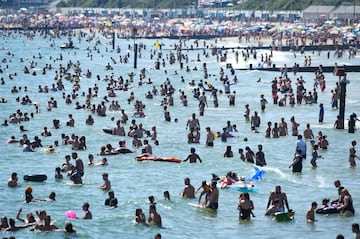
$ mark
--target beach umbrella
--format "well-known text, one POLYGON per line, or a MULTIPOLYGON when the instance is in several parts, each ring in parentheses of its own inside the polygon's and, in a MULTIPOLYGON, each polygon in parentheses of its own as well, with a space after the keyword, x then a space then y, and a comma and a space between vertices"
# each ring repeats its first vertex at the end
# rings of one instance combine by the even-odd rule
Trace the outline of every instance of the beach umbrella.
POLYGON ((65 16, 59 16, 59 21, 66 21, 67 19, 67 17, 65 16))
POLYGON ((329 20, 325 21, 325 24, 330 25, 334 25, 335 23, 335 21, 333 20, 329 20))
POLYGON ((346 35, 346 37, 356 37, 356 35, 352 32, 348 32, 346 35))
POLYGON ((171 19, 167 21, 168 26, 169 25, 178 24, 184 24, 184 20, 179 18, 173 18, 175 19, 171 19))
POLYGON ((296 25, 296 29, 305 30, 306 30, 306 27, 303 25, 296 25))
POLYGON ((270 33, 273 33, 278 31, 278 28, 276 27, 275 27, 268 29, 269 34, 270 33))
POLYGON ((339 34, 340 30, 338 28, 334 27, 335 28, 328 29, 327 32, 328 33, 332 35, 339 34))
POLYGON ((308 28, 307 30, 306 28, 306 32, 311 34, 317 32, 317 29, 312 28, 308 28))
POLYGON ((141 21, 136 22, 135 25, 138 26, 145 26, 148 24, 143 20, 139 20, 141 21))

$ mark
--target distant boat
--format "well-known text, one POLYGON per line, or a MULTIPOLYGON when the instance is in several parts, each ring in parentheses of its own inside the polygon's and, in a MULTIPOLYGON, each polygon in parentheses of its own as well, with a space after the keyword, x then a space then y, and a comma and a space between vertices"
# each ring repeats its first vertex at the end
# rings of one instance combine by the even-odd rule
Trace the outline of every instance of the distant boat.
POLYGON ((68 43, 65 43, 59 47, 62 49, 77 49, 79 48, 75 47, 71 39, 70 38, 68 43))
POLYGON ((64 44, 59 47, 62 49, 76 49, 78 48, 73 45, 74 44, 67 43, 64 44))

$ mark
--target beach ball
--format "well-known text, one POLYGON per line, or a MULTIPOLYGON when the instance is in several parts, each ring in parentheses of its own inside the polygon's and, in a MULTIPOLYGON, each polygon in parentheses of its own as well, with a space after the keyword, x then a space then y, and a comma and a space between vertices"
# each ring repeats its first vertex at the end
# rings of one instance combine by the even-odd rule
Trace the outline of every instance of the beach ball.
POLYGON ((76 219, 77 217, 76 212, 72 210, 70 210, 66 212, 65 217, 71 219, 76 219))

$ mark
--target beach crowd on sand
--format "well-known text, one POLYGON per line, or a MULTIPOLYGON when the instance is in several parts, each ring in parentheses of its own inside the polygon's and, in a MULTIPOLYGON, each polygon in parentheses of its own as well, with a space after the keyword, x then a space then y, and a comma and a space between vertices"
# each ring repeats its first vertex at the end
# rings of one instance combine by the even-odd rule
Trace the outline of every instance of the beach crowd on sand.
MULTIPOLYGON (((61 57, 56 60, 57 66, 49 64, 41 66, 43 75, 52 70, 56 76, 52 84, 38 87, 38 93, 49 93, 49 102, 39 102, 26 96, 27 86, 14 86, 9 89, 10 79, 16 79, 17 74, 7 67, 13 57, 11 49, 7 49, 0 68, 1 74, 1 87, 11 90, 15 97, 11 99, 2 98, 2 107, 6 107, 8 101, 16 100, 20 105, 34 105, 33 112, 24 112, 16 109, 0 126, 19 125, 24 137, 19 139, 12 136, 7 143, 20 145, 25 153, 37 150, 43 150, 49 153, 55 152, 60 144, 70 146, 74 152, 70 155, 64 155, 65 162, 55 170, 57 180, 69 179, 75 184, 81 185, 87 167, 96 166, 104 166, 108 165, 107 156, 128 152, 125 140, 120 141, 118 147, 108 144, 100 146, 99 153, 87 148, 86 135, 64 134, 50 145, 42 146, 41 139, 52 136, 51 131, 59 129, 61 124, 76 129, 76 125, 83 122, 76 122, 76 110, 87 110, 90 114, 85 124, 92 126, 97 117, 109 117, 107 112, 118 111, 121 119, 111 118, 115 125, 109 134, 125 136, 132 146, 142 150, 140 157, 152 157, 152 145, 159 147, 156 124, 150 130, 144 129, 135 119, 145 117, 143 99, 135 98, 134 93, 130 91, 132 85, 151 86, 146 98, 162 97, 161 104, 164 121, 177 121, 171 117, 171 108, 175 103, 174 97, 176 90, 169 78, 165 79, 159 88, 153 85, 144 68, 135 74, 131 73, 120 75, 106 73, 96 78, 107 82, 107 89, 100 89, 96 83, 84 93, 81 84, 80 77, 93 78, 91 70, 83 70, 81 62, 64 62, 61 57), (60 100, 75 107, 74 112, 69 112, 67 121, 51 120, 52 127, 42 126, 42 132, 31 140, 24 127, 28 122, 35 126, 37 114, 45 114, 57 108, 60 100), (77 150, 85 150, 89 152, 87 163, 77 155, 77 150), (118 102, 116 97, 118 91, 128 95, 127 102, 118 102), (127 112, 119 106, 126 103, 134 104, 134 112, 127 112), (61 98, 57 98, 50 93, 59 91, 63 93, 61 98), (98 103, 100 92, 107 92, 106 96, 98 103), (94 162, 94 154, 102 157, 101 162, 94 162), (129 126, 129 130, 124 129, 125 124, 129 126)), ((212 85, 208 80, 209 76, 205 58, 210 57, 211 46, 200 40, 192 41, 183 38, 174 47, 174 53, 168 59, 159 61, 162 69, 167 70, 167 64, 179 63, 180 69, 184 75, 182 81, 192 87, 194 97, 187 97, 183 91, 179 96, 180 104, 186 106, 190 100, 198 102, 199 113, 193 113, 186 125, 188 144, 200 143, 200 117, 204 117, 211 98, 215 108, 220 107, 217 98, 219 94, 227 94, 230 105, 235 105, 237 94, 230 90, 231 85, 236 84, 237 80, 235 72, 229 77, 224 73, 224 69, 219 68, 218 85, 212 85), (190 45, 204 49, 204 56, 198 55, 196 61, 203 62, 202 69, 189 68, 190 62, 184 49, 190 45), (204 78, 197 81, 187 81, 186 72, 202 70, 204 78)), ((282 107, 306 104, 317 104, 317 90, 325 90, 325 81, 320 68, 313 89, 304 89, 304 79, 290 80, 290 73, 285 67, 271 84, 273 102, 266 100, 263 94, 260 100, 261 110, 265 112, 267 104, 273 103, 282 107), (287 94, 278 99, 276 94, 280 91, 287 94)), ((289 166, 296 173, 302 172, 302 161, 306 159, 306 145, 303 139, 311 141, 311 163, 315 168, 319 148, 326 150, 328 146, 326 135, 314 135, 309 125, 304 132, 300 132, 295 118, 290 119, 289 130, 284 118, 278 123, 267 123, 266 137, 270 138, 285 137, 289 135, 296 136, 298 140, 294 160, 289 166)), ((195 198, 196 191, 201 191, 198 201, 200 206, 214 210, 218 208, 219 191, 217 186, 220 180, 222 189, 245 179, 230 172, 224 177, 213 176, 211 182, 204 182, 197 190, 191 185, 189 177, 185 179, 181 196, 185 198, 195 198)), ((273 33, 257 31, 236 35, 240 40, 253 41, 262 43, 269 40, 274 43, 275 39, 283 44, 318 44, 334 40, 342 42, 342 36, 335 37, 326 31, 316 35, 292 34, 285 40, 286 33, 281 31, 273 33)), ((71 234, 76 232, 71 223, 66 223, 65 228, 61 230, 51 222, 51 216, 45 211, 36 211, 36 217, 30 212, 22 219, 20 209, 16 218, 23 225, 15 225, 15 219, 2 216, 0 228, 4 231, 15 231, 29 227, 36 231, 60 231, 71 234)), ((37 31, 22 31, 27 28, 22 25, 12 25, 23 29, 16 32, 6 31, 1 32, 3 37, 26 33, 30 37, 66 35, 82 38, 94 43, 93 55, 88 48, 89 58, 96 59, 97 53, 101 54, 96 41, 96 34, 104 34, 107 28, 94 25, 88 30, 48 30, 43 28, 37 31)), ((314 202, 308 212, 306 218, 309 223, 314 223, 316 210, 332 208, 344 216, 353 216, 355 211, 351 194, 337 179, 334 183, 340 197, 332 201, 330 205, 325 201, 320 207, 314 202)), ((282 212, 291 212, 285 195, 280 186, 276 186, 268 201, 266 215, 282 212)), ((154 196, 149 196, 149 215, 147 219, 141 208, 135 209, 135 222, 162 226, 162 217, 157 211, 154 196)), ((229 122, 222 132, 215 132, 210 126, 206 127, 206 147, 212 147, 217 137, 224 142, 237 131, 236 126, 229 122)), ((265 157, 260 143, 256 153, 248 147, 239 152, 241 160, 254 164, 261 167, 266 165, 265 157)), ((253 205, 248 192, 240 195, 238 206, 240 220, 251 220, 253 205)), ((109 193, 104 205, 117 208, 117 202, 108 173, 103 173, 102 177, 104 182, 99 188, 109 193)), ((255 134, 259 128, 261 120, 256 111, 252 113, 248 105, 244 105, 244 116, 255 134)), ((25 189, 25 203, 56 200, 54 191, 46 199, 37 199, 32 196, 32 188, 28 185, 25 189)), ((111 70, 115 64, 129 64, 130 53, 120 55, 119 60, 112 59, 112 63, 104 63, 104 69, 111 70)), ((79 217, 72 212, 67 212, 67 218, 92 219, 89 202, 82 205, 83 216, 79 217)), ((352 167, 356 167, 356 141, 352 140, 349 150, 349 162, 352 167)), ((192 163, 201 162, 201 155, 197 154, 195 148, 191 148, 190 153, 184 161, 192 163)), ((16 172, 9 173, 8 187, 20 187, 16 172)), ((339 94, 339 85, 333 89, 332 100, 332 108, 338 108, 339 94)), ((36 72, 32 70, 37 58, 48 57, 38 54, 28 68, 24 68, 24 73, 36 76, 36 72)), ((220 59, 228 57, 227 53, 217 48, 213 57, 220 59)), ((131 33, 131 27, 122 29, 121 25, 118 32, 120 37, 131 33)), ((140 27, 137 32, 157 32, 156 28, 140 27)), ((161 53, 161 45, 151 52, 151 59, 156 59, 155 55, 161 53)), ((352 224, 352 231, 360 238, 359 224, 352 224)), ((357 118, 355 113, 348 128, 354 130, 357 118)), ((224 157, 234 157, 232 149, 227 147, 224 157)), ((320 103, 319 124, 323 119, 323 110, 320 103)), ((170 192, 164 192, 165 199, 170 200, 170 192)), ((205 35, 212 35, 214 32, 198 32, 205 35)), ((269 60, 272 54, 269 50, 269 54, 263 61, 269 60)), ((244 53, 251 57, 252 51, 248 50, 244 53)), ((169 30, 160 27, 159 32, 169 30)), ((161 238, 161 234, 156 234, 154 238, 161 238)), ((141 51, 145 51, 144 46, 140 44, 141 51)), ((53 19, 46 18, 50 25, 53 19)))
POLYGON ((274 38, 280 40, 281 45, 304 45, 308 44, 317 45, 333 44, 335 38, 337 44, 344 43, 359 44, 360 24, 347 25, 338 20, 334 20, 311 22, 308 20, 294 20, 286 22, 269 21, 261 18, 240 18, 235 16, 218 18, 212 17, 191 17, 183 16, 180 18, 176 18, 163 14, 158 17, 144 16, 140 15, 136 16, 117 13, 104 15, 100 13, 88 14, 71 11, 64 13, 48 11, 38 14, 26 10, 11 14, 0 13, 0 28, 5 30, 10 29, 29 30, 27 29, 49 29, 48 33, 54 37, 58 37, 59 32, 58 29, 84 29, 95 28, 104 34, 110 37, 114 31, 118 37, 126 38, 143 37, 175 37, 180 36, 187 37, 238 37, 249 40, 252 36, 261 44, 263 38, 274 38), (281 39, 300 38, 302 41, 296 43, 291 41, 281 41, 281 39), (306 38, 310 39, 310 42, 306 42, 306 38))

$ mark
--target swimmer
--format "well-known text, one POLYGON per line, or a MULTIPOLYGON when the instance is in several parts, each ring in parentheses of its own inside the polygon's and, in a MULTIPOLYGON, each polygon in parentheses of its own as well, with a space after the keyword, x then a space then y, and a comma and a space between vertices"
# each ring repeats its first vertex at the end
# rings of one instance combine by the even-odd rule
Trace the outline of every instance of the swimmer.
POLYGON ((52 192, 50 193, 48 198, 40 199, 32 199, 32 202, 51 202, 56 201, 56 193, 54 192, 52 192))
POLYGON ((25 202, 28 203, 32 202, 33 198, 32 193, 32 187, 28 185, 27 187, 26 185, 25 196, 25 202))
POLYGON ((215 181, 211 182, 210 193, 208 197, 208 203, 206 207, 211 209, 216 210, 218 209, 219 191, 217 187, 217 182, 215 181))
POLYGON ((31 226, 33 225, 31 224, 25 224, 18 226, 15 225, 15 219, 11 218, 9 220, 9 227, 2 230, 4 232, 12 232, 17 231, 24 228, 31 226))
POLYGON ((104 183, 100 186, 98 187, 101 189, 105 191, 111 190, 111 183, 108 178, 108 173, 103 173, 102 176, 104 183))
POLYGON ((233 153, 230 144, 229 147, 228 145, 224 154, 224 157, 233 157, 233 153))
POLYGON ((312 223, 315 222, 315 211, 317 207, 317 203, 314 201, 313 203, 312 201, 311 208, 307 211, 306 218, 308 223, 312 223))
POLYGON ((94 158, 93 154, 89 154, 88 157, 88 166, 93 166, 96 164, 92 161, 94 161, 94 158))
POLYGON ((272 192, 269 197, 267 205, 267 210, 265 214, 265 215, 269 215, 276 212, 285 212, 285 207, 284 209, 285 205, 287 209, 289 212, 289 206, 286 193, 282 192, 281 190, 281 186, 277 185, 275 188, 275 191, 272 192))
POLYGON ((30 224, 34 225, 36 222, 35 218, 31 212, 29 212, 26 214, 26 218, 22 218, 20 215, 22 211, 22 208, 19 208, 16 218, 18 220, 24 223, 25 224, 30 224))
POLYGON ((9 227, 8 221, 6 216, 2 216, 1 219, 0 229, 3 230, 9 227))
POLYGON ((161 239, 162 237, 160 233, 156 233, 158 234, 155 234, 154 239, 161 239))
POLYGON ((70 222, 66 222, 64 230, 64 233, 69 234, 76 234, 76 231, 73 227, 72 223, 70 222))
POLYGON ((58 229, 57 225, 51 224, 51 218, 48 214, 47 216, 45 216, 44 220, 44 224, 36 224, 34 228, 33 229, 33 230, 48 231, 53 231, 58 229))
POLYGON ((104 166, 108 165, 108 161, 107 158, 103 158, 100 162, 97 163, 93 166, 104 166))
POLYGON ((154 205, 150 205, 149 215, 148 219, 148 223, 150 223, 159 226, 157 227, 162 227, 162 220, 161 216, 156 210, 156 206, 154 205))
POLYGON ((198 159, 201 164, 202 162, 202 161, 199 155, 195 153, 195 148, 192 147, 190 150, 190 153, 185 160, 182 161, 185 162, 189 160, 190 163, 196 163, 196 162, 198 159))
POLYGON ((143 224, 146 224, 146 218, 144 213, 142 209, 141 208, 137 208, 135 214, 135 222, 143 224))
POLYGON ((71 180, 76 184, 82 184, 82 177, 84 174, 84 168, 83 161, 79 158, 77 153, 75 152, 73 152, 72 155, 72 157, 75 161, 75 166, 73 170, 71 171, 70 176, 70 180, 71 180))
POLYGON ((53 145, 49 145, 44 151, 45 152, 53 153, 56 152, 55 147, 54 149, 53 145))
POLYGON ((18 183, 18 179, 17 174, 18 173, 14 172, 10 175, 12 176, 8 179, 8 187, 13 187, 11 188, 16 187, 21 185, 18 183))
POLYGON ((254 205, 252 200, 250 200, 250 196, 249 193, 241 193, 239 199, 238 204, 239 216, 239 220, 244 220, 249 221, 251 218, 251 216, 255 217, 255 216, 252 211, 254 209, 254 205))
POLYGON ((356 155, 356 151, 355 147, 357 144, 356 140, 353 140, 351 143, 351 145, 349 149, 349 158, 350 166, 352 167, 356 167, 356 163, 355 161, 356 157, 358 159, 360 158, 356 155))
POLYGON ((15 136, 11 136, 7 141, 6 144, 18 143, 20 141, 16 139, 15 136))
POLYGON ((114 191, 109 191, 108 194, 109 198, 106 199, 104 204, 106 205, 104 206, 108 206, 116 208, 118 203, 118 201, 116 197, 115 198, 115 194, 114 191))
POLYGON ((347 189, 346 190, 345 188, 341 190, 341 194, 340 195, 342 200, 337 207, 337 209, 340 213, 341 216, 350 217, 350 216, 354 216, 355 210, 353 206, 353 201, 352 197, 347 189))
POLYGON ((89 203, 88 204, 87 202, 83 204, 82 209, 84 212, 85 213, 83 217, 81 218, 86 220, 88 219, 92 219, 92 214, 89 209, 90 206, 89 203))
POLYGON ((211 127, 206 127, 207 134, 206 137, 206 146, 211 147, 215 146, 214 145, 214 140, 215 138, 213 133, 210 128, 211 127))
POLYGON ((235 181, 232 177, 232 173, 230 172, 228 172, 225 177, 222 181, 220 188, 223 189, 230 185, 234 184, 235 182, 235 181))
POLYGON ((353 223, 352 226, 352 231, 355 235, 355 239, 359 239, 360 237, 360 227, 358 223, 353 223))
POLYGON ((180 194, 181 197, 186 198, 195 198, 195 189, 193 185, 191 185, 190 180, 190 178, 185 178, 184 181, 185 186, 184 187, 181 193, 180 194))
POLYGON ((164 191, 163 194, 165 200, 169 200, 170 202, 170 195, 169 191, 164 191))

